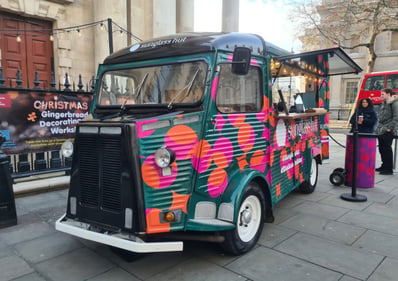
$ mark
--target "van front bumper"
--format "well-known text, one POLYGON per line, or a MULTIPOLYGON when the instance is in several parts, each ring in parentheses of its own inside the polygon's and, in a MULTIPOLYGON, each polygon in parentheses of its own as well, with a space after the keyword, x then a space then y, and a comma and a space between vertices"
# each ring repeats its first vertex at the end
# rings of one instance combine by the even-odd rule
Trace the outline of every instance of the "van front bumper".
POLYGON ((179 241, 174 242, 146 242, 136 236, 119 233, 111 233, 94 231, 90 224, 80 222, 67 218, 65 215, 56 221, 55 226, 56 230, 89 240, 137 253, 164 252, 183 251, 183 242, 179 241))

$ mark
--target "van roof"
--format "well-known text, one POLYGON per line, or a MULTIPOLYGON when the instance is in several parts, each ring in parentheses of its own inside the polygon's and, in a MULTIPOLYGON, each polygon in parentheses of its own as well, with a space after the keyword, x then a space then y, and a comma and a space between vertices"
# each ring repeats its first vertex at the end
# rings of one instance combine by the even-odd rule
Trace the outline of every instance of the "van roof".
POLYGON ((272 56, 281 56, 291 54, 291 53, 271 43, 265 41, 259 35, 239 33, 180 33, 182 34, 171 35, 140 42, 116 52, 107 57, 104 61, 104 64, 111 64, 129 62, 148 59, 167 57, 177 55, 182 55, 206 52, 213 52, 217 50, 228 50, 233 51, 235 47, 247 47, 251 49, 253 55, 260 55, 264 56, 269 53, 272 56))

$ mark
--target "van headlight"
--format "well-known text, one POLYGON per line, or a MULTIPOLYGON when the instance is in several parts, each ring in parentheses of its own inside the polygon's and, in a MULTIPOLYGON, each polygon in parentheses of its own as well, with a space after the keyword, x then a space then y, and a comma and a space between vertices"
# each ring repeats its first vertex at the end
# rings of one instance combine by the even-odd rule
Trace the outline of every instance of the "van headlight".
POLYGON ((64 157, 71 157, 73 153, 73 142, 69 140, 68 140, 64 142, 61 147, 61 152, 64 157))
POLYGON ((176 156, 174 151, 165 147, 161 147, 156 151, 155 156, 155 161, 157 165, 161 168, 165 168, 175 161, 175 158, 176 156))

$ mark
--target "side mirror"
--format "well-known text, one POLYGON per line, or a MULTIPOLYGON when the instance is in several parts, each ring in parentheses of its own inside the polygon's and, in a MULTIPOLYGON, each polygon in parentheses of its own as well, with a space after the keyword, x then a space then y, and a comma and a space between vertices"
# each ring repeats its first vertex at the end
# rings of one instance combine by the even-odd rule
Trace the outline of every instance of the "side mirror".
POLYGON ((233 58, 232 69, 232 73, 239 75, 246 75, 248 72, 251 59, 251 51, 249 48, 243 47, 237 47, 234 49, 233 58))

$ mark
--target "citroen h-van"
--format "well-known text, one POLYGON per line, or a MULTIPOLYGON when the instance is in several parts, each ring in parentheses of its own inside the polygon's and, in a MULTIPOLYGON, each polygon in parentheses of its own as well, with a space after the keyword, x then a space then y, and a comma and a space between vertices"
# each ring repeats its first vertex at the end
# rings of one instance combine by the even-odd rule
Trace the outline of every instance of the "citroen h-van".
POLYGON ((65 142, 62 148, 64 155, 73 157, 66 213, 56 223, 56 229, 73 235, 137 253, 183 250, 183 241, 189 239, 219 242, 227 252, 238 255, 253 249, 261 234, 264 223, 273 221, 273 207, 295 188, 306 194, 314 191, 323 154, 321 137, 328 124, 329 76, 347 73, 357 73, 362 70, 339 48, 296 54, 292 54, 265 41, 257 35, 233 33, 191 33, 165 37, 138 43, 111 55, 99 66, 91 114, 78 124, 74 141, 65 142), (302 77, 296 85, 302 85, 301 96, 309 89, 313 107, 306 107, 304 112, 291 113, 289 109, 292 105, 281 89, 277 89, 277 77, 294 77, 302 77))

